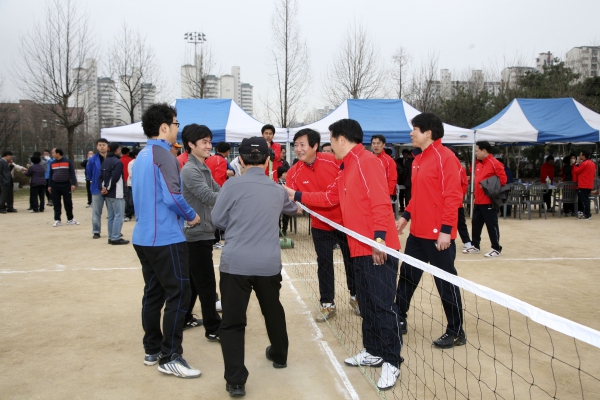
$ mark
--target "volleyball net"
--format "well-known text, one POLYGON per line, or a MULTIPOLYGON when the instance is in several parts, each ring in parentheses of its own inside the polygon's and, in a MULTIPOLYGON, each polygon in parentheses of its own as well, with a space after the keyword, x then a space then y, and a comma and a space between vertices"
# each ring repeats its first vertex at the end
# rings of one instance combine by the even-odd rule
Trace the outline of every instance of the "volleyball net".
MULTIPOLYGON (((376 385, 382 368, 360 367, 366 378, 382 398, 401 399, 600 399, 600 332, 540 309, 518 299, 444 271, 380 244, 334 223, 302 205, 306 215, 291 218, 289 230, 294 243, 293 247, 281 251, 285 266, 302 285, 315 307, 313 317, 320 317, 320 282, 324 285, 323 271, 319 272, 309 215, 312 215, 341 232, 382 251, 425 272, 414 293, 407 316, 407 333, 402 336, 401 355, 404 359, 396 385, 388 391, 379 391, 376 385), (468 341, 465 345, 446 349, 437 348, 431 344, 445 332, 447 323, 441 300, 434 282, 434 277, 447 281, 459 288, 462 297, 463 327, 468 341)), ((350 302, 345 264, 353 260, 344 259, 341 249, 336 246, 340 235, 334 232, 320 230, 320 241, 332 246, 334 269, 334 284, 336 315, 325 322, 350 356, 358 354, 363 348, 361 328, 362 320, 350 302), (325 239, 321 236, 325 231, 330 236, 325 239)))

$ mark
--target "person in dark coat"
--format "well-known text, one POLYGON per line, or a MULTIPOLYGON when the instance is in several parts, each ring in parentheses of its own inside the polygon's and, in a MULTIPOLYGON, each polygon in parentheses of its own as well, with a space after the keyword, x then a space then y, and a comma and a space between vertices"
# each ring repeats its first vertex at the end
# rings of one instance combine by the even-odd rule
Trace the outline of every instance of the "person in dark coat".
POLYGON ((31 213, 44 212, 46 184, 45 173, 45 167, 41 163, 41 158, 39 155, 35 155, 30 158, 32 164, 25 173, 26 176, 30 177, 30 197, 31 213))

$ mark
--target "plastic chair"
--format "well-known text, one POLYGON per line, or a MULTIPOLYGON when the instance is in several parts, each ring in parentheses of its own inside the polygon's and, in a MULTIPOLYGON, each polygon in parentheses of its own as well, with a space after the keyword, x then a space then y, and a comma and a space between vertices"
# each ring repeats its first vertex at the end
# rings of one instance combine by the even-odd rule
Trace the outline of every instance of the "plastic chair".
POLYGON ((600 189, 600 179, 595 178, 594 182, 594 186, 593 191, 597 192, 594 194, 590 194, 590 201, 593 201, 596 214, 600 213, 599 212, 599 196, 598 192, 600 189))
POLYGON ((525 201, 529 215, 528 219, 531 220, 532 205, 539 205, 539 213, 540 219, 543 210, 545 219, 547 219, 546 209, 546 205, 544 199, 544 194, 549 190, 547 184, 543 183, 538 183, 528 186, 525 201))
MULTIPOLYGON (((563 204, 574 204, 575 215, 577 215, 578 209, 578 204, 577 183, 572 181, 565 181, 558 184, 555 193, 555 197, 554 204, 557 205, 559 219, 562 215, 563 204)), ((553 215, 554 213, 554 207, 553 209, 553 215)))
POLYGON ((521 220, 522 204, 523 204, 524 194, 526 193, 526 189, 525 185, 517 183, 512 183, 507 185, 510 189, 507 194, 507 199, 503 206, 503 218, 506 219, 507 211, 507 205, 513 205, 513 218, 516 218, 516 214, 518 210, 519 216, 520 221, 521 220))

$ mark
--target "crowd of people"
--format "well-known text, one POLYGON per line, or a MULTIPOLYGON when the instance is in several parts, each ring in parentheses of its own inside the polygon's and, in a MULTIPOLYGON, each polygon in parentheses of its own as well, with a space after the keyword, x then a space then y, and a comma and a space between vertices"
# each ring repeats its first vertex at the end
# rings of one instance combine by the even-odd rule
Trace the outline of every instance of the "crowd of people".
MULTIPOLYGON (((399 237, 411 222, 404 253, 455 276, 456 236, 460 235, 464 254, 480 254, 484 224, 492 247, 484 256, 497 258, 502 254, 497 205, 498 188, 510 183, 513 174, 493 156, 490 142, 476 142, 473 216, 470 236, 462 204, 469 187, 468 167, 460 163, 457 153, 442 144, 445 129, 439 117, 429 113, 418 114, 412 121, 411 139, 414 151, 404 150, 395 161, 383 135, 373 135, 369 152, 363 145, 364 134, 357 120, 342 119, 329 126, 331 143, 321 143, 320 133, 308 128, 297 132, 292 140, 297 159, 289 166, 285 148, 273 141, 276 128, 266 124, 258 136, 242 140, 238 156, 229 162, 230 143, 218 142, 213 156, 212 132, 206 125, 190 124, 182 128, 182 143, 177 143, 179 127, 176 110, 167 104, 154 104, 142 116, 142 127, 148 139, 144 149, 130 149, 100 138, 81 166, 85 168, 87 203, 92 212, 92 239, 101 239, 101 219, 104 206, 107 211, 108 245, 125 245, 131 243, 121 233, 124 222, 136 220, 131 242, 141 265, 144 282, 142 313, 144 365, 157 365, 160 372, 183 378, 198 378, 202 373, 183 358, 183 331, 204 325, 206 340, 221 344, 225 370, 226 391, 233 397, 244 396, 249 372, 244 364, 246 312, 252 290, 256 294, 264 319, 270 345, 265 348, 265 357, 275 369, 286 368, 289 344, 284 309, 280 301, 282 263, 279 236, 286 236, 290 218, 302 211, 296 202, 303 203, 313 211, 371 241, 360 241, 311 215, 311 234, 316 256, 321 309, 314 319, 322 323, 337 316, 335 285, 334 249, 339 249, 343 257, 349 305, 362 320, 362 351, 343 361, 349 366, 382 367, 377 386, 381 391, 393 388, 400 374, 403 335, 408 333, 408 315, 411 301, 424 271, 387 254, 383 249, 401 250, 399 237), (221 250, 219 265, 219 299, 213 260, 213 250, 221 250), (196 318, 192 312, 198 297, 203 318, 196 318)), ((13 164, 11 151, 4 152, 0 161, 0 213, 14 212, 11 169, 20 168, 31 180, 30 212, 44 212, 44 205, 54 206, 54 227, 61 226, 62 202, 67 216, 67 225, 79 225, 73 216, 72 193, 77 186, 74 166, 59 147, 30 157, 32 164, 24 167, 13 164)), ((447 322, 445 332, 431 344, 442 350, 467 343, 460 291, 452 284, 436 277, 435 281, 447 322)), ((563 180, 575 180, 579 185, 582 219, 591 218, 589 196, 594 184, 595 166, 586 150, 578 157, 570 156, 562 169, 563 180)), ((548 157, 540 172, 542 180, 554 180, 554 158, 548 157)))

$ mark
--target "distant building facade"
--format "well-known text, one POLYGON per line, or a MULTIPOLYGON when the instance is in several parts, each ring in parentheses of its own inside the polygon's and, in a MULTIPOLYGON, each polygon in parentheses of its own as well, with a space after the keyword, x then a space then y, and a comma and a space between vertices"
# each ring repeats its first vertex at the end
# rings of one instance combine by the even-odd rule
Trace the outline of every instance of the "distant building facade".
POLYGON ((588 78, 599 76, 598 60, 600 51, 600 46, 582 46, 580 47, 575 47, 566 53, 566 60, 565 64, 575 72, 581 74, 580 81, 588 78))

